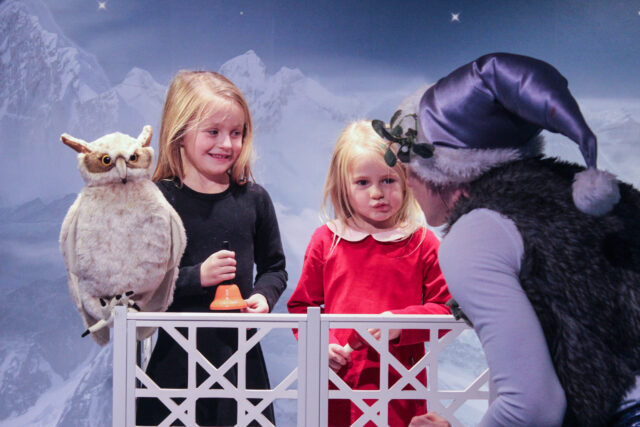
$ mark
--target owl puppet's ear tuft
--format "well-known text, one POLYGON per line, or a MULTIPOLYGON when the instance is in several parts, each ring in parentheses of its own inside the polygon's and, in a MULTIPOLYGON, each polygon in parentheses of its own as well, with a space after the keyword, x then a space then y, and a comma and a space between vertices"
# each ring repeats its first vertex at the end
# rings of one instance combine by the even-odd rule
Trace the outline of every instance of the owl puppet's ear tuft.
POLYGON ((138 141, 141 145, 141 147, 145 147, 149 146, 152 138, 152 128, 150 125, 146 125, 140 134, 137 139, 138 141))
POLYGON ((79 153, 89 153, 92 151, 88 147, 85 141, 67 134, 62 134, 61 139, 64 144, 70 147, 79 153))

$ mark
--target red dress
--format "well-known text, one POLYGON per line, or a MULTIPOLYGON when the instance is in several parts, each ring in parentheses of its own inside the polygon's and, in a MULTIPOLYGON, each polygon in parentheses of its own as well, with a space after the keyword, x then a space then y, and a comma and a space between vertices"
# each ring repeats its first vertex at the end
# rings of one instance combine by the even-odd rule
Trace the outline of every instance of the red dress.
MULTIPOLYGON (((300 280, 288 303, 289 313, 306 313, 307 307, 324 305, 324 313, 343 313, 376 314, 388 310, 396 314, 451 314, 444 304, 450 297, 437 260, 438 240, 432 232, 422 228, 408 235, 400 229, 371 236, 348 228, 330 254, 335 234, 325 225, 315 231, 307 248, 300 280)), ((337 373, 353 390, 379 389, 379 354, 368 346, 351 354, 351 362, 337 373)), ((414 330, 403 330, 399 338, 391 342, 391 353, 407 368, 413 366, 425 353, 424 342, 429 339, 428 331, 414 330)), ((413 416, 426 413, 426 402, 422 400, 392 400, 389 405, 389 426, 407 426, 413 416)), ((350 402, 332 399, 329 403, 329 426, 349 426, 360 417, 361 411, 350 402)), ((346 344, 350 330, 330 330, 330 343, 346 344)), ((399 375, 390 367, 389 387, 399 379, 399 375)), ((426 375, 424 371, 416 377, 426 386, 426 375)))

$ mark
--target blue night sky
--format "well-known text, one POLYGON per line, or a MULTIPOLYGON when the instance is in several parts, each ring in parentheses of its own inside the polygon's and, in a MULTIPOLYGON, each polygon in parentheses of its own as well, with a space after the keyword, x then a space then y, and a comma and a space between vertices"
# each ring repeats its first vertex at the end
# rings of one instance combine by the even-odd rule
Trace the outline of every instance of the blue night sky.
POLYGON ((337 93, 370 89, 395 90, 402 86, 415 88, 418 83, 433 82, 459 66, 487 52, 503 51, 533 56, 550 62, 568 78, 576 96, 619 98, 640 96, 640 84, 636 76, 640 65, 640 50, 636 45, 640 37, 640 1, 507 1, 380 1, 216 0, 107 0, 103 10, 95 0, 46 0, 56 20, 67 36, 85 50, 96 55, 113 83, 119 83, 134 65, 149 70, 159 83, 166 84, 177 70, 183 68, 216 69, 228 59, 253 49, 265 63, 270 74, 282 67, 298 68, 337 93), (452 13, 458 13, 459 21, 452 21, 452 13))

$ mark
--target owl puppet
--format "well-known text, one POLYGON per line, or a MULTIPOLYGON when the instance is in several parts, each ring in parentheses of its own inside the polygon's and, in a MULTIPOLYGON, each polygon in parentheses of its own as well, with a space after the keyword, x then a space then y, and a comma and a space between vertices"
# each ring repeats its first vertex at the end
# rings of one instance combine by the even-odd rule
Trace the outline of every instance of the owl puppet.
MULTIPOLYGON (((61 135, 62 142, 78 152, 78 167, 86 184, 69 210, 62 225, 60 244, 68 275, 68 283, 71 297, 85 324, 97 344, 104 345, 109 342, 109 330, 115 305, 123 305, 144 311, 165 311, 171 303, 180 260, 186 244, 186 235, 180 218, 150 178, 153 165, 153 149, 149 146, 153 130, 147 125, 136 139, 121 133, 112 133, 89 143, 66 134, 61 135)), ((144 339, 154 332, 155 328, 137 328, 137 339, 144 339)))

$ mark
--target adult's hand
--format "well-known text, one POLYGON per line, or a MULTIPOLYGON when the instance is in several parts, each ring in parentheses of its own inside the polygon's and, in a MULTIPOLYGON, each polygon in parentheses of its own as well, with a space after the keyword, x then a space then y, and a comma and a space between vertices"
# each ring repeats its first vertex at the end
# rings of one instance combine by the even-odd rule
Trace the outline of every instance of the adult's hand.
POLYGON ((408 427, 451 427, 451 424, 444 418, 438 414, 434 412, 430 412, 419 416, 413 417, 408 427))

